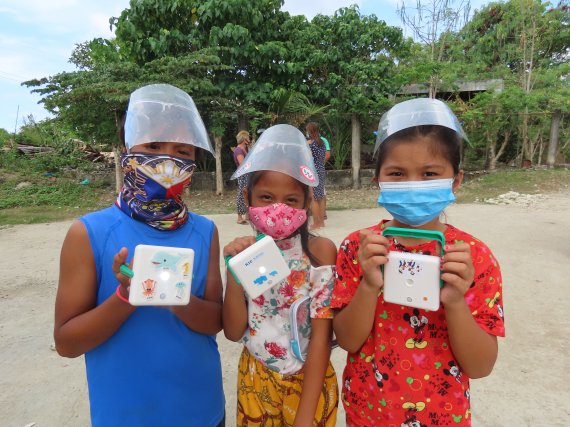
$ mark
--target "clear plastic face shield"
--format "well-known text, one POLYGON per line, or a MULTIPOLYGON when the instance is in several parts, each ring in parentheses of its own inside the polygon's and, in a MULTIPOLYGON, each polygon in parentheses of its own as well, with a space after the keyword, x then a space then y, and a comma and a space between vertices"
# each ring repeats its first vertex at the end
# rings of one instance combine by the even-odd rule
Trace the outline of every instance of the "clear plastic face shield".
POLYGON ((125 141, 128 152, 135 146, 153 142, 172 142, 188 144, 214 154, 205 126, 193 100, 187 93, 180 89, 168 84, 153 84, 139 88, 131 94, 125 121, 125 141))
POLYGON ((240 166, 230 179, 235 179, 249 173, 265 170, 280 172, 288 175, 302 183, 311 186, 318 186, 319 182, 311 151, 302 132, 293 126, 286 124, 279 124, 265 130, 251 149, 240 166))
POLYGON ((382 116, 379 123, 376 141, 374 151, 375 156, 380 145, 390 136, 400 131, 417 126, 428 125, 437 125, 445 127, 455 131, 464 140, 469 141, 457 118, 450 108, 443 102, 439 100, 427 98, 419 98, 402 102, 394 106, 382 116))

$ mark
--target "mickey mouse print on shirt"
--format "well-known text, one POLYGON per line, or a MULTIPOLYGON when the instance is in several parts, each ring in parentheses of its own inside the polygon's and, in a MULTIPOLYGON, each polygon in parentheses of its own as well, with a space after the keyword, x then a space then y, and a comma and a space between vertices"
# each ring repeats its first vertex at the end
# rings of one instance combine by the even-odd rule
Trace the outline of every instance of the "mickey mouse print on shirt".
MULTIPOLYGON (((462 371, 451 351, 444 310, 430 311, 387 303, 380 294, 376 308, 374 325, 369 337, 358 352, 348 354, 346 367, 344 372, 342 397, 347 414, 347 426, 394 426, 398 427, 443 426, 471 426, 469 379, 462 371)), ((465 299, 476 321, 482 329, 493 335, 504 336, 504 312, 502 304, 502 287, 500 269, 490 250, 482 242, 448 224, 445 234, 446 242, 469 242, 472 247, 472 257, 475 270, 475 281, 466 294, 465 299)), ((359 247, 359 233, 355 232, 342 241, 337 262, 337 272, 331 305, 334 309, 340 309, 350 302, 360 282, 362 274, 357 255, 359 247)), ((434 242, 410 247, 394 244, 391 248, 424 254, 435 253, 437 249, 434 242)), ((379 233, 385 227, 383 222, 371 228, 379 233)))

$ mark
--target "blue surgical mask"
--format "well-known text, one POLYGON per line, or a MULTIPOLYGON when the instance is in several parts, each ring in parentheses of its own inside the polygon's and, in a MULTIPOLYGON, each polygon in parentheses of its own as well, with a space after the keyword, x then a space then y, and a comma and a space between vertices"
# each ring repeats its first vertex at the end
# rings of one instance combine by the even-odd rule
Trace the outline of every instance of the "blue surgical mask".
POLYGON ((440 179, 436 180, 393 182, 379 182, 381 192, 377 202, 382 206, 397 220, 402 223, 415 227, 421 226, 437 218, 448 205, 455 201, 455 196, 452 189, 454 179, 440 179))

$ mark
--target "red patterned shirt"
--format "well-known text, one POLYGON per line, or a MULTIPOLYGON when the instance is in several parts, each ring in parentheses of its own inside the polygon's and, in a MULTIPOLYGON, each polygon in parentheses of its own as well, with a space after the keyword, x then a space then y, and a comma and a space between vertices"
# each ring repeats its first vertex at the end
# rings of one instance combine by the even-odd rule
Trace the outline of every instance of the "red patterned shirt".
MULTIPOLYGON (((433 312, 387 303, 380 294, 377 304, 373 329, 358 353, 349 353, 343 376, 343 389, 342 396, 347 416, 347 425, 362 427, 382 426, 390 427, 457 426, 470 426, 469 380, 458 365, 450 347, 444 308, 433 312)), ((486 245, 472 236, 448 224, 445 236, 446 242, 453 243, 468 242, 471 246, 472 259, 475 270, 475 281, 465 295, 465 299, 476 321, 483 330, 493 335, 504 336, 504 329, 501 274, 499 265, 486 245)), ((351 301, 362 278, 362 271, 357 256, 359 245, 359 230, 348 236, 342 243, 337 258, 337 275, 331 303, 332 308, 341 309, 351 301)), ((437 249, 435 241, 411 247, 392 242, 390 250, 435 254, 437 249)), ((385 226, 386 221, 369 228, 379 233, 385 226)))

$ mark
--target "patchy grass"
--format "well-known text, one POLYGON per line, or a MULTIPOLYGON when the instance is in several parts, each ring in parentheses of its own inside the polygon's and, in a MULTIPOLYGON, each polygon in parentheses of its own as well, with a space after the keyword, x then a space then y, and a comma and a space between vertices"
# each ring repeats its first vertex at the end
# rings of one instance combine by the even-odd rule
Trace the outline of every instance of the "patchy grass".
POLYGON ((56 222, 76 218, 87 212, 83 209, 67 207, 41 206, 27 206, 29 207, 16 208, 12 208, 0 210, 0 225, 5 225, 28 224, 39 223, 56 222))
MULTIPOLYGON (((112 183, 94 179, 87 185, 79 185, 80 179, 61 177, 51 179, 42 175, 31 175, 21 176, 17 174, 0 173, 0 225, 27 224, 68 220, 111 205, 115 197, 112 183), (30 186, 16 190, 17 185, 23 181, 30 182, 30 186)), ((460 189, 458 196, 458 203, 478 202, 512 191, 530 194, 555 192, 570 188, 570 169, 554 169, 552 170, 523 170, 501 171, 469 178, 460 189)), ((338 210, 372 208, 377 206, 378 188, 373 186, 357 189, 327 189, 327 210, 338 210)), ((191 192, 185 199, 190 209, 198 214, 224 214, 235 213, 235 191, 228 190, 224 195, 218 196, 212 192, 191 192)))
POLYGON ((504 170, 493 173, 486 174, 470 179, 468 178, 459 191, 458 198, 458 203, 466 203, 481 202, 488 198, 492 198, 510 191, 515 191, 521 193, 530 194, 549 193, 561 191, 570 187, 570 170, 566 168, 538 170, 504 170))
POLYGON ((351 189, 327 189, 327 210, 336 210, 359 209, 373 208, 378 206, 377 201, 379 194, 379 190, 377 186, 367 186, 357 190, 351 189))
POLYGON ((223 195, 216 195, 215 192, 203 191, 199 191, 195 192, 191 190, 189 194, 185 195, 184 199, 186 202, 189 209, 194 212, 202 215, 207 214, 223 214, 236 213, 236 191, 226 190, 223 195))
POLYGON ((83 179, 61 176, 47 176, 30 172, 25 175, 10 173, 0 174, 0 225, 11 224, 23 224, 47 222, 66 220, 109 205, 113 199, 113 195, 109 188, 109 183, 102 180, 90 180, 89 184, 84 185, 80 184, 83 179))

